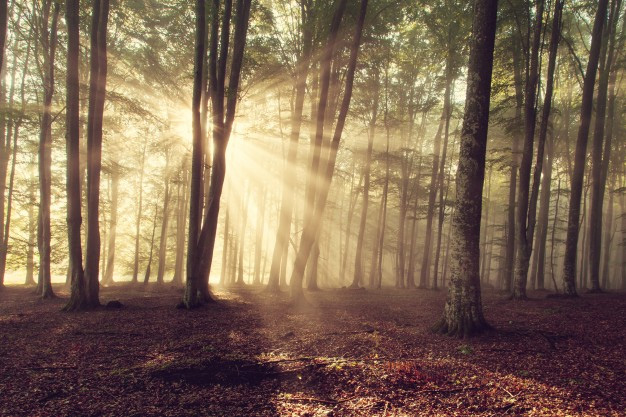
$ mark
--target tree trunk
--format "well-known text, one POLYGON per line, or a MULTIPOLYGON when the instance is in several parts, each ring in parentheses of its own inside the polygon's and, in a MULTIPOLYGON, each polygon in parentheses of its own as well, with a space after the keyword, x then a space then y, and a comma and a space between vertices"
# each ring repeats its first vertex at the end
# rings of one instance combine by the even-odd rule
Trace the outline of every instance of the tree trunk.
POLYGON ((100 184, 102 143, 102 130, 104 106, 106 91, 107 65, 107 51, 106 40, 109 10, 109 0, 94 0, 92 10, 90 79, 89 98, 87 144, 87 236, 85 270, 86 287, 89 303, 94 306, 99 306, 99 263, 101 244, 100 240, 99 221, 100 184))
MULTIPOLYGON (((167 173, 166 175, 165 182, 164 202, 162 215, 161 230, 159 246, 159 257, 157 275, 157 284, 163 284, 166 264, 168 231, 169 215, 170 191, 170 181, 167 173)), ((166 172, 168 168, 168 164, 166 162, 166 172)))
POLYGON ((202 156, 202 136, 200 118, 201 90, 205 48, 205 21, 206 9, 204 0, 196 0, 196 37, 193 98, 192 99, 193 141, 190 218, 186 285, 181 307, 193 308, 211 300, 208 282, 212 261, 219 216, 220 204, 226 170, 225 154, 234 120, 250 11, 251 0, 237 0, 237 11, 235 15, 235 23, 228 89, 228 98, 225 97, 227 60, 229 50, 231 1, 226 1, 222 25, 222 35, 218 60, 218 39, 219 0, 213 0, 211 14, 212 18, 208 65, 210 92, 212 100, 213 137, 214 151, 209 190, 206 196, 207 209, 200 229, 201 202, 199 199, 203 165, 202 156))
POLYGON ((375 90, 372 105, 372 115, 370 121, 367 150, 366 149, 365 164, 363 170, 364 183, 363 190, 363 200, 361 210, 361 216, 360 220, 355 259, 355 264, 354 277, 352 285, 358 287, 360 283, 364 283, 364 279, 362 254, 365 236, 365 230, 367 222, 367 217, 369 202, 369 195, 371 179, 371 163, 378 111, 379 96, 378 92, 379 86, 379 72, 376 67, 374 74, 374 80, 375 90))
POLYGON ((474 10, 474 19, 469 58, 465 112, 462 131, 456 182, 457 193, 451 231, 450 285, 443 316, 435 326, 437 331, 451 335, 468 336, 480 332, 489 327, 483 316, 479 272, 480 242, 480 225, 482 206, 482 193, 484 178, 493 56, 496 27, 497 0, 476 0, 474 10))
POLYGON ((533 280, 535 283, 535 288, 539 290, 543 290, 545 286, 545 269, 546 247, 549 219, 550 199, 553 163, 554 159, 554 146, 553 139, 551 136, 546 143, 547 151, 541 186, 538 233, 536 242, 536 270, 534 273, 535 277, 533 280))
POLYGON ((67 162, 66 174, 67 200, 67 223, 69 254, 69 271, 71 287, 70 299, 64 309, 68 311, 82 310, 91 307, 86 291, 86 286, 83 266, 81 236, 81 225, 82 221, 81 212, 80 147, 80 134, 79 130, 80 116, 79 91, 79 55, 80 51, 79 14, 79 0, 67 0, 65 16, 68 40, 67 49, 66 96, 66 140, 67 162))
POLYGON ((148 142, 146 137, 144 142, 142 154, 140 162, 139 189, 138 191, 139 195, 138 207, 135 228, 135 237, 134 260, 132 283, 134 284, 138 283, 139 260, 140 228, 143 211, 143 183, 145 163, 146 151, 148 142))
POLYGON ((441 138, 444 126, 446 122, 448 110, 444 103, 444 108, 442 112, 438 129, 434 139, 433 159, 427 212, 426 217, 426 227, 423 256, 422 260, 420 277, 419 288, 427 288, 429 279, 431 262, 432 246, 432 227, 435 207, 435 203, 437 192, 438 178, 439 162, 441 147, 441 138))
MULTIPOLYGON (((260 189, 261 196, 260 199, 260 206, 257 211, 256 238, 255 248, 254 265, 254 276, 253 283, 256 285, 260 285, 262 280, 261 277, 261 267, 263 242, 265 223, 265 215, 266 197, 267 189, 264 187, 260 189)), ((289 220, 291 224, 291 215, 289 220)))
POLYGON ((603 172, 605 163, 608 167, 610 155, 611 139, 607 136, 607 142, 604 146, 609 80, 612 67, 616 38, 615 33, 618 16, 621 6, 621 0, 612 0, 611 5, 611 10, 608 24, 605 28, 600 55, 600 70, 596 106, 595 123, 592 147, 592 163, 591 172, 592 178, 591 201, 591 210, 590 219, 591 223, 589 240, 590 248, 590 270, 591 292, 601 292, 600 279, 600 269, 602 245, 602 225, 604 193, 606 186, 606 177, 603 172), (605 156, 603 156, 603 144, 605 156))
MULTIPOLYGON (((517 252, 515 264, 514 282, 512 299, 527 299, 526 293, 527 279, 530 259, 532 251, 532 241, 534 230, 535 209, 529 201, 531 172, 536 124, 536 100, 539 77, 539 51, 541 42, 543 21, 544 0, 537 0, 532 48, 530 54, 530 64, 527 74, 524 98, 524 143, 519 172, 519 181, 517 201, 517 217, 516 238, 517 252)), ((540 177, 543 160, 543 147, 541 142, 538 147, 538 156, 536 170, 540 177)), ((536 207, 536 197, 533 184, 534 204, 536 207)), ((535 178, 538 190, 539 178, 535 178)))
POLYGON ((297 58, 294 83, 295 101, 291 119, 291 131, 286 163, 283 175, 284 183, 279 218, 279 226, 277 231, 268 284, 268 291, 277 292, 280 288, 280 271, 283 261, 282 257, 289 242, 294 199, 296 187, 296 176, 293 170, 297 160, 297 152, 302 122, 302 117, 306 92, 306 82, 310 63, 312 43, 311 14, 312 1, 301 1, 302 54, 297 58))
POLYGON ((52 289, 50 268, 51 236, 50 214, 51 194, 51 154, 52 138, 51 127, 52 121, 51 108, 54 89, 54 59, 55 59, 58 17, 60 10, 60 4, 55 2, 50 32, 47 31, 51 2, 47 1, 44 5, 42 20, 46 32, 42 34, 42 49, 44 53, 44 73, 43 77, 44 91, 43 112, 41 120, 41 128, 39 148, 40 207, 39 209, 40 233, 41 238, 39 247, 40 259, 40 294, 44 299, 55 297, 52 289))
POLYGON ((563 267, 564 293, 568 296, 576 296, 576 264, 579 229, 580 206, 586 160, 588 136, 590 127, 595 81, 600 53, 602 32, 607 11, 608 0, 598 0, 598 6, 593 28, 589 59, 584 80, 580 121, 571 186, 565 254, 563 267))
MULTIPOLYGON (((335 167, 337 153, 350 104, 358 54, 367 6, 368 0, 361 0, 360 10, 353 40, 350 50, 350 55, 345 80, 344 93, 333 137, 331 142, 324 175, 317 179, 322 181, 315 203, 314 215, 311 220, 305 224, 291 278, 292 302, 297 303, 303 300, 302 281, 305 266, 313 246, 315 237, 320 225, 335 167)), ((320 100, 317 113, 316 148, 320 147, 322 143, 325 111, 326 107, 331 61, 341 19, 346 6, 347 0, 340 0, 337 10, 333 18, 327 48, 322 59, 322 65, 324 69, 320 86, 320 100)), ((319 157, 314 154, 312 159, 310 176, 318 171, 319 157)), ((314 177, 308 180, 314 181, 314 177)))
POLYGON ((117 228, 117 216, 119 196, 119 180, 120 174, 117 170, 117 168, 113 168, 111 175, 111 211, 109 227, 108 254, 104 277, 103 278, 103 283, 109 284, 113 283, 113 278, 114 270, 117 228))
POLYGON ((157 221, 158 208, 158 204, 156 202, 155 204, 153 220, 153 226, 150 243, 149 252, 149 256, 144 277, 143 285, 148 285, 151 274, 151 264, 153 259, 154 245, 155 236, 157 221))

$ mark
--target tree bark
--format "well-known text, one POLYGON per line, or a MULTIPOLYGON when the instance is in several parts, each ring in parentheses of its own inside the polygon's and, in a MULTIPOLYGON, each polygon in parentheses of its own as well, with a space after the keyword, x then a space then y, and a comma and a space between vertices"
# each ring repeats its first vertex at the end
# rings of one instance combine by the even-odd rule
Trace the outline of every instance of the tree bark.
POLYGON ((40 280, 39 287, 42 298, 54 298, 51 282, 50 262, 51 244, 50 208, 51 200, 51 156, 52 136, 51 129, 52 119, 51 108, 54 91, 54 64, 56 45, 58 17, 60 10, 60 4, 55 2, 50 30, 47 30, 51 5, 49 0, 44 5, 42 16, 43 26, 46 30, 41 36, 42 48, 44 55, 44 72, 43 77, 44 91, 43 112, 41 120, 41 128, 39 148, 40 207, 39 211, 40 233, 40 280))
POLYGON ((296 183, 296 176, 293 168, 297 159, 297 152, 302 122, 302 117, 306 92, 306 83, 310 63, 312 44, 311 11, 312 1, 301 1, 301 33, 303 49, 296 62, 294 83, 295 101, 291 119, 291 131, 286 163, 283 175, 284 183, 279 218, 279 226, 277 231, 268 284, 268 291, 277 292, 280 288, 280 269, 283 261, 282 257, 289 242, 296 183))
MULTIPOLYGON (((544 0, 537 0, 534 29, 532 41, 532 49, 530 53, 530 64, 527 73, 524 98, 524 132, 525 132, 523 149, 519 172, 519 181, 517 201, 517 217, 516 238, 517 252, 515 264, 514 282, 512 299, 527 299, 526 292, 527 279, 532 246, 532 239, 534 231, 534 221, 533 204, 529 202, 530 184, 536 122, 536 100, 539 77, 539 52, 542 34, 544 5, 544 0)), ((538 147, 537 171, 540 176, 543 159, 543 147, 540 143, 538 147)), ((535 178, 538 187, 538 178, 535 178)))
POLYGON ((66 97, 66 146, 67 158, 66 177, 67 199, 67 223, 69 254, 69 271, 71 287, 70 299, 64 309, 68 311, 82 310, 90 307, 86 291, 86 286, 83 266, 81 236, 81 210, 80 137, 79 127, 80 119, 79 88, 79 55, 80 51, 79 30, 79 0, 66 0, 66 6, 65 17, 67 28, 68 43, 67 48, 66 97))
POLYGON ((106 40, 109 10, 109 0, 94 0, 92 10, 90 80, 87 130, 87 237, 85 267, 86 289, 90 305, 95 306, 100 305, 99 296, 99 263, 101 246, 99 224, 100 183, 102 150, 102 132, 104 105, 106 92, 107 64, 107 51, 106 40))
POLYGON ((119 194, 119 184, 120 174, 117 167, 113 167, 111 174, 111 211, 109 225, 109 233, 107 259, 105 271, 103 278, 103 283, 110 284, 114 282, 113 278, 114 270, 117 229, 117 225, 119 194))
POLYGON ((482 193, 484 178, 492 71, 497 11, 497 0, 476 0, 474 10, 474 19, 469 58, 465 112, 462 131, 456 182, 457 193, 451 231, 450 284, 443 315, 439 322, 435 325, 435 330, 442 333, 459 336, 469 336, 489 328, 483 316, 479 272, 480 242, 480 224, 482 205, 482 193))
POLYGON ((355 258, 355 265, 353 285, 364 282, 364 277, 362 253, 365 237, 365 231, 366 227, 369 202, 369 196, 371 180, 371 164, 378 111, 379 97, 379 72, 376 67, 374 70, 374 83, 375 89, 372 104, 372 114, 369 127, 368 142, 365 158, 365 164, 363 170, 364 183, 363 190, 363 200, 361 209, 361 213, 355 258))
POLYGON ((564 293, 568 296, 576 296, 576 266, 579 229, 580 207, 587 150, 587 145, 593 105, 593 96, 597 70, 600 53, 602 32, 607 11, 608 0, 599 0, 593 28, 589 59, 584 79, 580 118, 580 124, 577 141, 574 165, 572 177, 565 254, 563 267, 564 293))
POLYGON ((141 221, 143 213, 143 183, 145 164, 145 160, 148 141, 147 136, 144 142, 142 154, 140 161, 139 188, 138 193, 139 193, 139 197, 135 228, 135 237, 134 260, 132 283, 134 284, 138 283, 139 262, 139 250, 141 226, 141 221))
POLYGON ((616 37, 615 32, 621 6, 621 0, 612 0, 611 5, 611 10, 607 27, 605 27, 600 56, 600 71, 598 83, 594 132, 592 144, 592 162, 591 173, 592 177, 591 198, 591 209, 590 218, 591 224, 589 237, 590 253, 590 270, 591 292, 601 292, 600 277, 600 269, 602 246, 602 230, 603 204, 606 185, 606 176, 604 172, 604 165, 608 165, 610 156, 611 138, 607 135, 605 144, 605 133, 609 80, 612 68, 616 37))

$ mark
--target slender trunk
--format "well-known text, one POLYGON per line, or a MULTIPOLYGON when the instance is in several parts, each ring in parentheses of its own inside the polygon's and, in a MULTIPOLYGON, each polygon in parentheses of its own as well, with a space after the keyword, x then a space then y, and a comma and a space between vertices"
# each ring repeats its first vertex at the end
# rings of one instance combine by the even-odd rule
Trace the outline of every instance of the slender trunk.
POLYGON ((372 115, 370 121, 367 150, 366 149, 365 164, 363 170, 364 183, 363 190, 363 200, 361 209, 361 213, 355 258, 355 265, 354 276, 352 286, 357 287, 364 282, 364 279, 362 254, 365 237, 365 231, 366 227, 369 202, 369 195, 371 179, 371 163, 378 111, 379 96, 378 92, 379 84, 379 71, 375 69, 374 78, 375 89, 374 96, 372 103, 372 115))
POLYGON ((265 219, 266 193, 267 189, 263 188, 259 190, 261 194, 260 205, 257 210, 256 237, 254 263, 254 278, 253 283, 257 285, 261 284, 261 267, 262 253, 265 219))
POLYGON ((220 285, 224 285, 227 281, 227 268, 228 256, 230 241, 229 243, 230 217, 230 210, 228 206, 228 200, 226 197, 226 209, 224 227, 224 237, 222 255, 222 260, 220 280, 220 285))
POLYGON ((101 171, 102 137, 103 114, 106 90, 107 66, 107 50, 106 41, 109 10, 109 0, 94 0, 92 12, 91 43, 91 64, 89 98, 87 144, 87 237, 85 267, 86 288, 90 304, 94 306, 99 305, 99 262, 101 246, 99 224, 100 179, 101 171))
POLYGON ((553 282, 554 291, 558 292, 558 287, 556 281, 554 267, 554 249, 555 245, 556 233, 558 225, 559 215, 559 206, 561 190, 560 184, 562 180, 558 176, 557 192, 555 206, 555 212, 551 236, 550 266, 550 271, 551 278, 553 282))
POLYGON ((611 10, 607 27, 605 27, 600 56, 600 65, 596 105, 595 122, 592 146, 592 161, 591 174, 592 178, 590 228, 589 242, 590 246, 590 270, 591 292, 600 292, 600 269, 602 245, 602 225, 604 193, 606 186, 606 177, 604 173, 604 165, 609 163, 611 142, 611 137, 607 135, 605 145, 605 127, 607 107, 609 80, 612 68, 616 37, 615 34, 617 21, 621 7, 621 0, 612 0, 611 5, 611 10))
POLYGON ((51 128, 52 120, 51 108, 54 91, 54 63, 56 47, 58 17, 60 10, 60 3, 55 3, 50 31, 47 33, 49 14, 51 5, 48 1, 44 7, 43 20, 46 33, 42 34, 42 48, 44 52, 44 97, 39 148, 40 207, 39 216, 41 236, 40 243, 40 295, 44 298, 51 298, 55 296, 52 289, 50 268, 51 238, 50 211, 51 207, 51 158, 52 136, 51 128))
POLYGON ((149 250, 149 255, 145 273, 144 278, 143 284, 148 285, 151 274, 151 265, 153 257, 155 236, 157 221, 158 208, 158 204, 155 203, 154 213, 153 220, 153 225, 150 243, 149 250))
POLYGON ((434 145, 430 187, 427 212, 426 217, 426 227, 423 256, 422 260, 419 287, 425 289, 428 285, 430 272, 432 248, 431 242, 432 240, 432 230, 433 220, 437 191, 439 163, 441 147, 441 138, 444 126, 446 122, 448 108, 444 105, 438 129, 434 139, 434 145))
MULTIPOLYGON (((166 264, 168 231, 169 217, 170 189, 170 182, 168 177, 166 175, 165 182, 164 203, 163 207, 160 240, 159 245, 157 279, 157 284, 163 284, 166 264)), ((166 165, 166 171, 167 169, 167 163, 166 165)))
MULTIPOLYGON (((533 184, 533 193, 529 196, 535 132, 536 128, 536 100, 539 77, 539 51, 541 42, 543 21, 544 1, 540 0, 536 2, 536 10, 534 30, 530 60, 530 64, 527 74, 524 98, 524 143, 519 172, 519 181, 517 201, 517 227, 515 232, 516 236, 517 253, 515 263, 514 282, 512 299, 527 299, 526 290, 529 265, 532 249, 532 241, 535 227, 534 223, 537 195, 533 184)), ((538 191, 539 182, 543 160, 543 146, 541 142, 538 147, 538 154, 535 175, 535 182, 538 191)), ((549 101, 546 96, 546 105, 549 101)), ((548 83, 549 88, 552 84, 548 83)))
POLYGON ((34 278, 34 250, 36 245, 35 238, 36 228, 35 205, 37 204, 35 196, 36 178, 34 173, 31 173, 31 176, 28 188, 28 217, 29 221, 28 228, 28 246, 26 260, 26 272, 25 285, 31 286, 36 284, 34 278))
POLYGON ((113 283, 113 279, 115 258, 117 227, 117 223, 119 192, 119 180, 120 174, 114 169, 111 175, 111 212, 109 224, 109 230, 108 251, 107 262, 103 279, 103 283, 109 284, 113 283))
POLYGON ((244 244, 245 240, 246 228, 248 217, 248 207, 249 203, 247 198, 244 203, 242 196, 242 207, 243 209, 241 225, 239 237, 239 246, 238 263, 238 267, 237 284, 242 285, 244 284, 244 270, 243 266, 244 250, 244 244))
POLYGON ((440 252, 442 238, 443 224, 445 216, 445 205, 446 201, 445 188, 445 180, 444 176, 449 134, 449 127, 452 109, 451 106, 452 76, 450 74, 452 70, 452 63, 450 62, 452 58, 452 51, 448 52, 449 57, 447 67, 447 84, 444 99, 445 116, 444 139, 438 177, 439 199, 439 207, 437 231, 437 242, 435 250, 435 260, 434 264, 432 286, 434 290, 438 289, 438 276, 440 252))
MULTIPOLYGON (((291 119, 291 132, 287 156, 283 176, 284 180, 283 193, 279 215, 279 225, 276 235, 275 247, 273 252, 268 285, 268 291, 278 291, 280 287, 280 274, 281 264, 285 261, 281 258, 289 244, 291 222, 296 185, 296 176, 293 170, 297 160, 297 151, 300 134, 306 89, 306 82, 308 74, 312 43, 312 34, 310 16, 312 3, 308 1, 301 1, 301 25, 303 50, 296 63, 296 71, 294 83, 295 101, 291 119)), ((256 281, 261 279, 259 278, 255 276, 256 281)))
POLYGON ((611 249, 610 245, 612 240, 613 232, 613 222, 614 186, 615 181, 613 176, 611 180, 611 187, 609 190, 609 196, 605 228, 604 241, 603 263, 602 268, 602 288, 608 288, 610 280, 610 261, 611 249))
POLYGON ((553 139, 551 136, 546 143, 547 151, 541 186, 541 190, 538 233, 536 242, 536 270, 533 274, 534 276, 535 288, 539 290, 543 290, 545 286, 545 269, 546 247, 548 229, 551 189, 552 173, 554 157, 554 146, 553 139))
POLYGON ((139 197, 135 228, 135 237, 134 260, 132 283, 134 284, 138 283, 139 260, 140 229, 141 225, 141 220, 143 212, 143 183, 145 163, 146 151, 148 142, 146 136, 143 147, 142 155, 140 161, 139 186, 139 197))
POLYGON ((599 0, 593 28, 589 59, 584 80, 581 108, 580 124, 577 141, 574 165, 571 183, 571 187, 566 244, 563 271, 564 291, 567 296, 576 296, 576 263, 579 229, 580 207, 587 150, 587 146, 593 103, 593 95, 600 52, 602 32, 607 11, 608 0, 599 0))
MULTIPOLYGON (((320 225, 335 167, 337 153, 350 104, 359 48, 363 29, 368 0, 361 0, 359 15, 352 44, 350 50, 350 55, 343 96, 338 117, 330 147, 324 174, 321 178, 318 178, 321 182, 315 204, 314 214, 311 220, 305 223, 291 280, 291 295, 293 303, 298 303, 303 299, 302 280, 304 273, 304 269, 310 254, 320 225)), ((330 65, 341 19, 346 6, 347 0, 341 0, 331 26, 327 50, 322 60, 323 71, 320 89, 320 98, 316 134, 316 145, 322 145, 324 118, 326 108, 330 69, 330 65)), ((313 158, 310 175, 318 172, 319 154, 313 158)), ((309 179, 314 182, 314 177, 309 179)))

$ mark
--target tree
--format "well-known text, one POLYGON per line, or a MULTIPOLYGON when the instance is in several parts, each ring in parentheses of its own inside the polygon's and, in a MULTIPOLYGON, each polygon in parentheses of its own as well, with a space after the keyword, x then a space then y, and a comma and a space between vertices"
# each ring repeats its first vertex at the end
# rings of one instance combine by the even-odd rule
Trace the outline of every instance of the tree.
POLYGON ((310 169, 307 178, 307 189, 311 189, 315 192, 307 201, 308 205, 313 203, 314 210, 310 219, 308 219, 304 227, 290 282, 292 303, 297 304, 303 302, 304 298, 302 287, 302 281, 305 267, 316 239, 327 198, 335 167, 337 153, 350 104, 359 48, 361 41, 368 0, 361 0, 359 13, 354 35, 351 46, 343 97, 333 136, 330 144, 326 161, 325 170, 320 169, 320 154, 324 133, 325 120, 333 54, 335 50, 339 28, 345 9, 347 0, 340 0, 333 16, 328 41, 322 56, 320 65, 321 71, 319 102, 317 110, 316 133, 310 169), (317 181, 323 183, 316 186, 317 181), (321 172, 321 178, 316 174, 321 172))
POLYGON ((476 0, 474 7, 474 17, 468 70, 465 111, 462 130, 456 184, 456 194, 455 211, 452 217, 450 259, 450 283, 443 315, 434 327, 434 331, 457 336, 469 336, 490 328, 483 316, 479 272, 480 224, 482 205, 482 193, 484 178, 493 60, 498 0, 476 0))
POLYGON ((213 0, 211 12, 212 21, 210 38, 208 71, 213 127, 212 135, 214 148, 213 163, 211 167, 210 184, 205 203, 207 207, 204 219, 200 219, 201 209, 200 193, 203 161, 200 110, 202 90, 202 76, 204 63, 206 26, 205 21, 206 9, 205 0, 196 0, 196 35, 193 96, 192 100, 193 144, 191 171, 191 193, 187 261, 187 276, 184 296, 180 306, 190 309, 210 300, 208 278, 211 267, 216 235, 221 196, 224 182, 226 166, 225 154, 234 120, 250 11, 251 0, 237 0, 237 8, 235 18, 235 28, 227 98, 225 104, 225 87, 229 40, 232 0, 226 0, 221 28, 222 33, 218 58, 219 0, 213 0))
POLYGON ((39 245, 40 264, 38 292, 43 298, 54 298, 51 282, 50 261, 51 230, 50 219, 51 189, 51 158, 52 136, 51 130, 52 118, 51 108, 54 91, 54 79, 55 59, 58 17, 60 10, 60 3, 55 1, 50 29, 48 29, 52 0, 44 2, 41 20, 43 32, 41 36, 41 42, 43 53, 43 77, 44 93, 39 146, 39 168, 40 190, 39 225, 38 241, 39 245))
POLYGON ((66 174, 67 202, 67 225, 69 252, 69 261, 71 289, 71 294, 69 302, 65 307, 65 311, 81 310, 89 307, 83 266, 81 238, 81 192, 79 155, 80 151, 79 118, 79 18, 79 0, 67 0, 65 13, 68 39, 67 54, 66 95, 66 140, 67 162, 66 174))
POLYGON ((565 254, 563 268, 564 294, 571 297, 576 296, 576 271, 580 210, 587 147, 593 104, 593 96, 598 64, 600 55, 602 33, 607 11, 608 0, 599 0, 594 22, 588 63, 584 78, 583 91, 580 114, 580 123, 576 147, 571 185, 565 254))

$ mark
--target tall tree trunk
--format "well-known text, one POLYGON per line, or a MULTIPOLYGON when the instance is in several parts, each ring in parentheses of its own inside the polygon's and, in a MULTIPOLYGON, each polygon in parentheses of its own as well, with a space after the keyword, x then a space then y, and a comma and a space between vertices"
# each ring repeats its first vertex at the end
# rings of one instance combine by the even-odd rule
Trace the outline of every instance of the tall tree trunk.
POLYGON ((419 288, 427 288, 430 273, 432 248, 432 228, 436 197, 437 193, 439 163, 441 148, 441 138, 444 126, 446 122, 447 114, 448 110, 444 103, 444 108, 440 120, 438 129, 434 139, 433 158, 432 164, 431 179, 429 190, 429 195, 427 212, 426 217, 426 230, 420 277, 419 288))
POLYGON ((513 282, 514 268, 516 249, 516 210, 517 178, 519 163, 519 144, 522 131, 517 125, 522 120, 522 111, 524 104, 524 98, 522 72, 524 66, 523 57, 520 55, 524 44, 518 36, 514 36, 512 56, 513 60, 513 70, 515 89, 515 100, 516 104, 515 111, 515 130, 512 135, 513 142, 512 147, 508 208, 506 252, 503 274, 503 288, 508 292, 511 290, 513 282))
POLYGON ((295 101, 291 119, 291 131, 286 163, 283 175, 284 183, 279 218, 279 222, 273 254, 268 285, 268 290, 275 292, 279 291, 280 285, 280 271, 283 261, 282 257, 289 242, 291 223, 296 186, 296 176, 293 170, 297 159, 297 152, 302 122, 302 117, 306 92, 306 82, 310 63, 312 44, 311 11, 312 1, 307 0, 301 2, 301 18, 302 54, 297 58, 294 81, 295 101))
POLYGON ((83 266, 81 236, 81 205, 80 142, 79 122, 80 124, 79 83, 79 55, 80 51, 79 14, 79 0, 66 0, 65 13, 68 41, 67 50, 66 95, 66 141, 67 163, 66 173, 67 203, 67 223, 69 254, 69 271, 71 287, 70 299, 64 309, 67 311, 82 310, 90 307, 88 300, 83 266))
POLYGON ((223 14, 222 35, 218 57, 218 38, 219 0, 213 0, 211 14, 212 18, 208 66, 210 91, 212 102, 211 108, 213 123, 213 162, 211 168, 210 184, 205 203, 208 207, 200 228, 201 201, 199 199, 202 174, 202 139, 200 119, 201 89, 205 47, 205 21, 206 9, 204 0, 196 0, 196 37, 193 99, 192 97, 193 141, 190 218, 187 264, 187 276, 185 290, 181 306, 191 309, 211 300, 208 282, 212 262, 220 208, 220 202, 226 171, 225 153, 234 121, 250 11, 251 0, 237 0, 237 10, 235 16, 235 23, 228 89, 228 98, 225 97, 227 60, 229 50, 231 1, 227 0, 223 14))
POLYGON ((355 265, 354 276, 352 285, 358 287, 360 283, 364 283, 364 279, 362 254, 365 237, 365 230, 367 222, 367 218, 369 202, 369 195, 371 179, 371 164, 373 148, 373 143, 375 135, 379 100, 379 72, 376 67, 374 74, 374 80, 375 90, 372 105, 372 114, 369 127, 368 142, 365 158, 365 164, 363 170, 364 183, 363 190, 363 198, 357 243, 355 259, 355 265))
POLYGON ((593 96, 597 70, 600 53, 603 28, 607 11, 608 0, 598 0, 598 6, 593 28, 589 59, 584 79, 583 92, 581 107, 580 124, 577 141, 571 188, 565 254, 563 267, 564 293, 568 296, 576 296, 576 264, 579 229, 580 207, 587 150, 587 145, 593 105, 593 96))
POLYGON ((177 205, 176 228, 176 256, 174 270, 174 276, 172 282, 177 286, 182 284, 184 268, 185 238, 185 230, 187 206, 189 200, 187 192, 189 184, 188 183, 189 177, 186 163, 183 163, 182 176, 182 182, 179 186, 179 189, 177 205))
MULTIPOLYGON (((537 0, 536 5, 534 31, 532 42, 532 49, 530 53, 530 62, 526 80, 524 98, 524 143, 519 172, 519 181, 517 201, 517 217, 516 238, 517 252, 515 264, 514 282, 512 299, 527 299, 526 290, 529 265, 532 249, 532 241, 534 230, 535 207, 529 202, 531 172, 533 155, 537 108, 536 103, 537 89, 539 78, 539 52, 542 34, 544 7, 544 0, 537 0)), ((536 170, 540 177, 543 160, 543 144, 539 144, 536 170)), ((536 197, 533 184, 534 204, 536 207, 536 197)), ((538 190, 539 178, 535 178, 538 190)))
POLYGON ((589 240, 590 248, 590 270, 591 292, 601 292, 600 279, 600 269, 602 245, 602 225, 604 193, 606 186, 606 177, 603 172, 605 163, 608 167, 610 155, 611 139, 607 134, 607 141, 605 145, 605 125, 606 119, 609 81, 613 59, 616 38, 615 33, 621 7, 621 0, 612 0, 608 26, 604 28, 604 33, 600 55, 600 69, 596 107, 594 132, 592 146, 592 161, 591 174, 592 178, 590 219, 591 223, 589 240), (604 146, 604 158, 603 155, 603 144, 604 146), (602 160, 606 157, 606 161, 602 160))
POLYGON ((28 217, 29 221, 28 228, 28 246, 26 258, 26 272, 25 285, 31 286, 36 284, 34 278, 34 251, 36 244, 35 240, 36 226, 35 207, 37 203, 35 195, 36 179, 35 174, 31 173, 28 189, 28 217))
POLYGON ((145 142, 144 140, 142 155, 140 161, 139 190, 138 189, 139 197, 135 228, 135 237, 134 260, 132 283, 134 284, 138 283, 139 262, 139 250, 141 226, 141 221, 143 213, 143 183, 145 164, 145 160, 148 141, 146 136, 145 142))
POLYGON ((433 271, 432 289, 438 289, 438 274, 440 251, 442 238, 443 224, 445 216, 445 206, 446 200, 445 189, 445 167, 449 135, 449 128, 452 110, 451 108, 452 74, 452 63, 450 62, 452 58, 452 52, 448 50, 448 60, 446 70, 446 77, 447 81, 444 96, 445 120, 443 145, 439 169, 437 186, 439 189, 439 200, 437 234, 437 243, 435 249, 435 259, 433 271))
POLYGON ((54 59, 55 59, 58 17, 60 10, 60 4, 55 2, 50 30, 47 29, 48 25, 51 2, 47 1, 44 5, 42 20, 46 31, 41 37, 44 56, 44 73, 43 77, 44 91, 43 112, 41 120, 41 128, 39 148, 40 207, 39 216, 41 236, 39 248, 40 258, 40 295, 44 298, 54 298, 51 282, 50 262, 51 242, 50 207, 51 201, 51 156, 52 136, 51 129, 52 119, 51 108, 54 89, 54 59))
POLYGON ((109 0, 94 0, 92 11, 90 73, 87 144, 87 237, 85 267, 86 288, 90 305, 95 306, 100 305, 99 296, 99 261, 101 245, 99 223, 100 180, 101 170, 103 113, 106 91, 107 65, 107 48, 106 41, 109 10, 109 0))
MULTIPOLYGON (((350 55, 345 80, 344 92, 335 129, 330 146, 325 171, 322 176, 318 194, 315 200, 315 209, 313 218, 305 224, 291 278, 292 302, 297 303, 303 300, 302 281, 305 266, 313 246, 315 237, 319 229, 335 167, 337 153, 350 104, 359 48, 363 29, 368 0, 361 0, 360 9, 353 40, 350 50, 350 55)), ((333 17, 327 49, 322 60, 322 65, 324 69, 320 86, 320 101, 318 109, 318 116, 316 130, 316 146, 322 144, 325 111, 326 107, 331 61, 341 19, 346 6, 347 0, 340 0, 337 11, 333 17)), ((311 176, 318 171, 319 157, 314 157, 311 166, 311 176)))
POLYGON ((483 316, 479 272, 480 242, 480 225, 482 206, 482 193, 484 177, 490 97, 497 10, 497 0, 476 0, 474 10, 474 19, 469 57, 465 112, 462 131, 456 182, 457 193, 451 231, 452 237, 450 269, 451 273, 450 285, 443 315, 435 327, 438 332, 460 336, 469 336, 489 327, 483 316))
POLYGON ((541 190, 539 216, 538 233, 536 242, 536 271, 534 272, 535 278, 535 288, 539 290, 543 290, 545 286, 545 269, 546 247, 548 229, 551 189, 552 173, 554 157, 554 140, 551 136, 546 143, 547 151, 541 186, 541 190))

